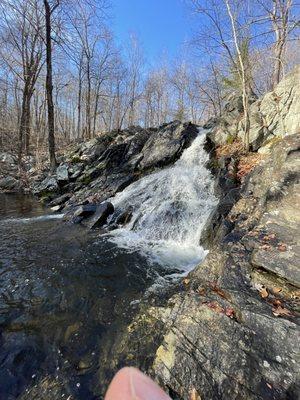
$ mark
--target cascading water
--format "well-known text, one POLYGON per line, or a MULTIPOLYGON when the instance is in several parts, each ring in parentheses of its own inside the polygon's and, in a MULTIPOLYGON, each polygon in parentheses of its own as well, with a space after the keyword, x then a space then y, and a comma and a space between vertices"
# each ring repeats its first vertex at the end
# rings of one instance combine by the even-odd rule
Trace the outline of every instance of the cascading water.
POLYGON ((204 258, 206 253, 199 243, 202 230, 205 223, 216 203, 216 199, 213 193, 213 180, 209 171, 205 166, 208 159, 208 154, 204 149, 205 131, 200 129, 199 134, 190 147, 185 150, 180 158, 173 166, 144 177, 131 185, 111 199, 117 212, 132 207, 133 213, 131 221, 124 228, 116 230, 112 235, 111 240, 129 251, 139 250, 154 261, 167 265, 177 266, 188 270, 204 258))

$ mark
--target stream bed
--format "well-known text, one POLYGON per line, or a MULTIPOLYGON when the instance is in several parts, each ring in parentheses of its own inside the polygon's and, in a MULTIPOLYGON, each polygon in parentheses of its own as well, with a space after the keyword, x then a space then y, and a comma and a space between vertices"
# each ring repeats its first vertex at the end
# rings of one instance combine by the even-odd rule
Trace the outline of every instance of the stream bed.
POLYGON ((64 224, 58 215, 49 215, 49 210, 44 210, 37 201, 29 197, 0 194, 0 201, 0 399, 11 400, 21 398, 24 394, 46 376, 67 382, 68 392, 60 396, 67 399, 69 395, 76 399, 98 399, 103 389, 100 380, 102 347, 114 341, 114 336, 132 317, 139 301, 158 278, 176 271, 169 266, 165 270, 161 265, 150 262, 138 252, 129 252, 119 247, 95 231, 88 231, 78 226, 64 224))

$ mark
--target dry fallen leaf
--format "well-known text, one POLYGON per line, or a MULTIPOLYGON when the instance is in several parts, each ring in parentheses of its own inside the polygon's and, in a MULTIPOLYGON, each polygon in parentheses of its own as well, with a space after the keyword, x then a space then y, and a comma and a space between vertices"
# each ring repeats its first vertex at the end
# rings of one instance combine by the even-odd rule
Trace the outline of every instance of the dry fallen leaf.
POLYGON ((224 313, 224 310, 222 306, 221 306, 216 302, 211 302, 207 303, 207 306, 214 311, 220 313, 224 313))
POLYGON ((263 298, 267 298, 269 295, 269 294, 266 288, 264 287, 263 286, 259 292, 261 297, 263 298))
POLYGON ((225 315, 231 318, 234 318, 235 314, 234 309, 230 307, 227 307, 225 310, 225 315))
POLYGON ((274 299, 271 301, 274 306, 277 307, 281 305, 282 304, 280 300, 278 299, 274 299))
POLYGON ((260 246, 260 249, 264 250, 268 250, 271 249, 271 246, 267 244, 264 244, 260 246))
POLYGON ((277 307, 272 309, 273 315, 277 317, 282 316, 293 316, 293 313, 287 309, 282 307, 283 306, 279 306, 277 307))
POLYGON ((282 290, 282 288, 278 287, 274 287, 271 289, 274 294, 277 294, 281 292, 282 290))
POLYGON ((278 250, 283 252, 286 251, 287 251, 287 245, 282 243, 281 242, 278 246, 278 250))
POLYGON ((199 295, 203 296, 207 293, 206 292, 205 288, 201 287, 199 287, 196 291, 199 295))

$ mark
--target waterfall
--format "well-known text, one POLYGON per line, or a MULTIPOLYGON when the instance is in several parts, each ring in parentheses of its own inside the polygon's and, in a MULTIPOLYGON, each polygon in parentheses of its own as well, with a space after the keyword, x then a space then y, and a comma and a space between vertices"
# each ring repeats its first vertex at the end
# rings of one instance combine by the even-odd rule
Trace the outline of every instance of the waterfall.
POLYGON ((116 211, 125 210, 131 207, 133 211, 132 219, 126 226, 113 232, 110 239, 128 251, 140 251, 153 261, 166 265, 176 266, 188 270, 202 260, 206 253, 199 243, 202 230, 207 219, 216 204, 216 199, 213 193, 213 180, 210 172, 205 166, 208 159, 208 154, 204 149, 205 131, 200 129, 199 134, 190 147, 185 150, 179 160, 172 166, 146 176, 135 182, 111 199, 116 211))

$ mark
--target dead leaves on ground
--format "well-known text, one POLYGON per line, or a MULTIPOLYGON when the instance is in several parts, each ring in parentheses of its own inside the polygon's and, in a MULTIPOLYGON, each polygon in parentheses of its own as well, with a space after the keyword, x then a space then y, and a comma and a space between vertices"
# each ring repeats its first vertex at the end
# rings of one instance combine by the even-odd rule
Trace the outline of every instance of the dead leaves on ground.
POLYGON ((287 251, 287 245, 283 243, 279 243, 277 248, 278 248, 279 251, 283 252, 287 251))
POLYGON ((281 316, 293 317, 294 315, 291 311, 287 309, 280 305, 279 306, 272 308, 272 312, 275 317, 283 317, 281 316))
POLYGON ((263 298, 267 298, 269 295, 268 290, 263 286, 260 290, 259 292, 261 297, 263 298))
POLYGON ((218 302, 214 301, 206 303, 205 304, 205 305, 215 312, 218 313, 223 314, 232 319, 235 318, 235 312, 233 308, 231 307, 222 307, 218 302))

